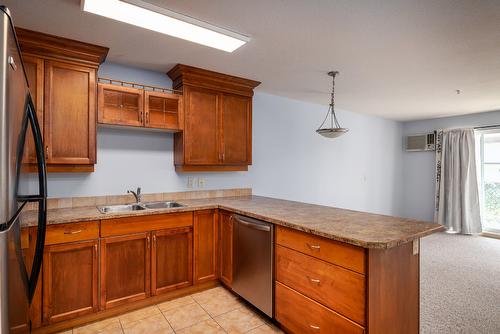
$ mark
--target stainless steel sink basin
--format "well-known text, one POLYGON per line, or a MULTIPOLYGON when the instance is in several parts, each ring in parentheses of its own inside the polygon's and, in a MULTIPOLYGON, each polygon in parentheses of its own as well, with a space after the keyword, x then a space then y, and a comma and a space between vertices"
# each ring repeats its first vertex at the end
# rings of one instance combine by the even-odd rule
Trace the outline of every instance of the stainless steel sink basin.
POLYGON ((127 205, 117 205, 103 206, 99 206, 97 207, 100 212, 103 213, 124 212, 136 211, 140 210, 144 210, 146 209, 144 206, 136 204, 131 204, 127 205))
POLYGON ((184 205, 177 202, 169 201, 165 201, 167 202, 156 202, 144 203, 143 206, 149 209, 159 209, 174 208, 183 207, 184 205))
POLYGON ((142 210, 151 209, 163 209, 183 207, 184 205, 177 202, 169 201, 163 202, 153 202, 138 204, 119 205, 101 206, 97 206, 98 210, 102 213, 109 213, 126 212, 142 210))

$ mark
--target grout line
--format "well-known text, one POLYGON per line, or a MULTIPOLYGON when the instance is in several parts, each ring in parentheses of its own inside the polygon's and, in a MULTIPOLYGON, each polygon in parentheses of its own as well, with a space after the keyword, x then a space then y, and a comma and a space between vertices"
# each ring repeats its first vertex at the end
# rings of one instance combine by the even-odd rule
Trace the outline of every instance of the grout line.
MULTIPOLYGON (((210 319, 212 319, 221 329, 224 333, 228 333, 223 327, 220 323, 218 323, 214 316, 211 315, 198 301, 194 298, 192 299, 209 315, 210 319)), ((232 311, 227 311, 229 312, 222 313, 225 314, 232 311)), ((222 315, 221 313, 220 315, 222 315)))

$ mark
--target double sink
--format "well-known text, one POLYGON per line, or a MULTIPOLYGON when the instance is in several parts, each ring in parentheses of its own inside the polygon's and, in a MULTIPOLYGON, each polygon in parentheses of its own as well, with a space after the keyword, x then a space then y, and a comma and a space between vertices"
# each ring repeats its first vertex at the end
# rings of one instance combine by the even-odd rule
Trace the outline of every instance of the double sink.
POLYGON ((164 209, 184 207, 184 205, 177 202, 171 201, 165 201, 161 202, 155 202, 139 203, 123 205, 97 206, 97 209, 102 213, 110 213, 127 212, 144 210, 153 209, 164 209))

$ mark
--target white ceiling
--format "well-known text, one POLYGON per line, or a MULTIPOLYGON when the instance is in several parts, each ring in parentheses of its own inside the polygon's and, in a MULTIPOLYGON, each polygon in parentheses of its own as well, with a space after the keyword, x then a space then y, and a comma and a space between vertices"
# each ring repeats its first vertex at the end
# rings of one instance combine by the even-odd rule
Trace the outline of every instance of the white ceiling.
POLYGON ((500 109, 500 0, 251 0, 148 0, 152 3, 249 36, 252 41, 231 54, 195 44, 80 11, 80 0, 3 0, 10 9, 16 25, 27 28, 110 47, 109 61, 165 72, 178 62, 262 81, 259 91, 327 105, 329 100, 330 78, 325 73, 332 69, 341 71, 336 82, 336 105, 342 109, 398 120, 410 120, 473 113, 500 109))

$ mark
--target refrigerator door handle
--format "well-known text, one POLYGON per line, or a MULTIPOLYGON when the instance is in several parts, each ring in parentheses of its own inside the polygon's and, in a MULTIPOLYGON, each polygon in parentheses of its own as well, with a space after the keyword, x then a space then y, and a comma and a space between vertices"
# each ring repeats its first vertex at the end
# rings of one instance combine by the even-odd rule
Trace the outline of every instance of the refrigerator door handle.
MULTIPOLYGON (((18 196, 17 199, 20 202, 38 202, 38 218, 37 237, 32 268, 29 278, 29 289, 28 294, 29 302, 31 303, 37 284, 42 264, 45 240, 47 211, 47 192, 46 169, 44 152, 44 148, 41 131, 39 126, 33 101, 30 93, 28 92, 26 104, 27 119, 30 123, 33 134, 37 163, 39 191, 39 195, 18 196)), ((17 157, 19 162, 22 158, 22 149, 17 157)), ((27 122, 22 132, 26 132, 27 122)), ((18 176, 19 172, 20 164, 18 164, 18 176)))

